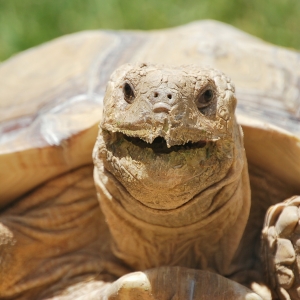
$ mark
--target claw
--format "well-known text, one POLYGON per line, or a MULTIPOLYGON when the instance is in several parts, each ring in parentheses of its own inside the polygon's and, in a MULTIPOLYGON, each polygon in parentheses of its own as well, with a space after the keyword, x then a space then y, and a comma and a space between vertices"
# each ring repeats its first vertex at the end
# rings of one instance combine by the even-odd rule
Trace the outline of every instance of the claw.
POLYGON ((293 299, 300 299, 300 220, 300 213, 299 209, 300 205, 300 196, 295 196, 283 202, 270 207, 266 215, 262 237, 263 243, 262 247, 265 265, 267 273, 266 274, 269 285, 280 299, 288 300, 293 299))
POLYGON ((278 219, 276 223, 275 228, 280 237, 286 237, 291 234, 298 223, 299 218, 298 211, 298 207, 294 206, 289 206, 284 208, 278 219))
POLYGON ((279 266, 276 272, 276 276, 279 284, 282 288, 287 289, 291 288, 294 282, 294 275, 292 271, 286 267, 282 266, 279 266))
POLYGON ((294 263, 296 258, 294 249, 292 244, 290 240, 279 238, 277 241, 277 247, 275 255, 275 264, 283 264, 290 265, 294 263))

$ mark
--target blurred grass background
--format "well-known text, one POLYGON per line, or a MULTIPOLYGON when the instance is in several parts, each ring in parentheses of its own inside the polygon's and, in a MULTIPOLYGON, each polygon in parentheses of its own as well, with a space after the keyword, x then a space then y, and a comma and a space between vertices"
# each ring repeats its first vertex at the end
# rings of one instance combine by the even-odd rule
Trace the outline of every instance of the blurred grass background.
POLYGON ((110 29, 156 29, 180 25, 194 20, 205 19, 216 19, 233 25, 249 33, 276 44, 295 49, 300 49, 300 0, 162 0, 150 0, 146 1, 136 0, 0 0, 0 62, 18 52, 65 34, 88 29, 97 29, 101 28, 110 29))

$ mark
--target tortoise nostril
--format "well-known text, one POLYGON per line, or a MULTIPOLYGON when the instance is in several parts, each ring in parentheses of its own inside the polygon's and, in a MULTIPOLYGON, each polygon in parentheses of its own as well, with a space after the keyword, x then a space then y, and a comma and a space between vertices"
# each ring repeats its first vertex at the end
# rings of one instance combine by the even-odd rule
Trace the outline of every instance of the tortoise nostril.
POLYGON ((158 92, 154 92, 154 97, 158 97, 158 92))
POLYGON ((170 94, 167 95, 168 99, 172 99, 172 95, 170 94))

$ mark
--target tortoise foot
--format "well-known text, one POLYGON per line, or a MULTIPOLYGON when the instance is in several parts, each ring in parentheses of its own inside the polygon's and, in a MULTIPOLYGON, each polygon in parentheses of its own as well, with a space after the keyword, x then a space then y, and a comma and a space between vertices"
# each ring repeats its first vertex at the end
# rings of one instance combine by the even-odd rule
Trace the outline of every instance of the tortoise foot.
POLYGON ((265 266, 266 275, 268 282, 272 289, 280 299, 300 299, 300 221, 300 196, 295 196, 283 202, 269 208, 265 220, 262 235, 262 253, 265 266))
POLYGON ((211 272, 180 267, 169 267, 165 266, 147 270, 143 272, 138 272, 130 273, 121 277, 106 289, 102 291, 103 299, 112 300, 131 300, 135 299, 142 300, 181 300, 185 299, 194 300, 205 300, 209 299, 220 300, 263 300, 260 296, 247 288, 231 280, 211 272))

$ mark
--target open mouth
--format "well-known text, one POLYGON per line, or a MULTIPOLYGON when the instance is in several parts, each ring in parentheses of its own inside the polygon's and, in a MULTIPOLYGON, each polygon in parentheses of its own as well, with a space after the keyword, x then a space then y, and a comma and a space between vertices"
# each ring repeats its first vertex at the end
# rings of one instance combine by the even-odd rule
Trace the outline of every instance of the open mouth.
POLYGON ((146 142, 143 140, 137 137, 131 137, 126 135, 122 133, 118 133, 121 134, 124 139, 133 144, 143 149, 148 148, 152 149, 154 153, 161 154, 168 154, 172 152, 177 152, 181 150, 186 150, 197 149, 205 147, 207 143, 208 142, 203 140, 196 142, 188 142, 182 145, 175 145, 168 148, 166 140, 162 137, 156 137, 151 144, 146 142))

